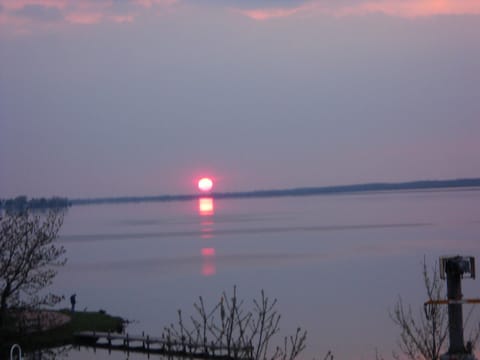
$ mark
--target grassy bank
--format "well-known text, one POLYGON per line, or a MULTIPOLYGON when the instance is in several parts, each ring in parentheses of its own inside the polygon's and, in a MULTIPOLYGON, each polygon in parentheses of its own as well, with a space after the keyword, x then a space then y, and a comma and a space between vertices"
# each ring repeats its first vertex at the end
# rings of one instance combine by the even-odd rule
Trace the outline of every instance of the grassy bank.
POLYGON ((0 354, 5 352, 12 344, 17 343, 25 350, 55 347, 74 343, 73 333, 84 331, 104 331, 117 332, 121 331, 126 322, 120 317, 112 316, 103 311, 93 312, 78 312, 72 313, 67 310, 59 310, 58 313, 70 316, 70 321, 58 327, 42 331, 17 333, 11 329, 4 329, 0 334, 0 341, 2 348, 0 354))

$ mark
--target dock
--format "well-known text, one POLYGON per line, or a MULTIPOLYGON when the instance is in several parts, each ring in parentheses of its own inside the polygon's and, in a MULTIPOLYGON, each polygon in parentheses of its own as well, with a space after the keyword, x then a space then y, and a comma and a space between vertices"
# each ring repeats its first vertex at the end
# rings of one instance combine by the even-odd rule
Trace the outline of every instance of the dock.
POLYGON ((190 342, 186 340, 182 341, 174 340, 163 337, 153 337, 144 334, 140 335, 136 335, 89 331, 75 333, 74 336, 77 344, 97 348, 112 350, 150 354, 158 354, 170 357, 185 357, 201 359, 232 360, 253 360, 253 346, 228 346, 224 344, 202 344, 190 342))

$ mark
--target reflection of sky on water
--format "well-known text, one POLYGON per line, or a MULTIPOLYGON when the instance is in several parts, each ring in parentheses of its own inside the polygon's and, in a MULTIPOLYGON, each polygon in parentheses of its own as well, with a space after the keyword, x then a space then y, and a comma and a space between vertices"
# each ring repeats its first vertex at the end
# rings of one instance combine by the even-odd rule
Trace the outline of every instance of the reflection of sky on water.
MULTIPOLYGON (((272 297, 278 298, 282 321, 282 334, 290 334, 299 324, 309 331, 309 345, 304 357, 312 358, 332 349, 338 359, 372 358, 376 347, 387 357, 395 347, 397 332, 387 315, 399 293, 412 305, 425 302, 420 275, 420 265, 424 255, 433 262, 441 255, 456 253, 470 254, 480 259, 479 235, 480 191, 464 192, 417 192, 245 200, 215 200, 214 215, 201 216, 199 202, 136 204, 119 206, 73 207, 65 220, 62 243, 68 250, 69 263, 61 271, 55 284, 57 291, 67 295, 76 291, 79 308, 104 309, 137 321, 129 330, 133 333, 144 331, 155 334, 165 325, 176 320, 176 310, 180 308, 189 313, 196 298, 200 295, 213 304, 222 291, 237 285, 242 298, 248 301, 257 296, 262 287, 272 297)), ((464 281, 464 296, 475 297, 480 295, 478 281, 464 281)))
MULTIPOLYGON (((355 231, 395 228, 402 228, 425 227, 431 226, 434 224, 424 223, 402 223, 380 224, 362 224, 334 226, 304 226, 296 227, 292 226, 288 227, 251 227, 235 228, 214 230, 212 226, 214 224, 212 220, 202 220, 200 224, 201 225, 200 234, 201 238, 209 238, 214 235, 218 236, 223 235, 241 235, 273 233, 304 232, 316 232, 355 231)), ((197 235, 199 231, 174 231, 172 232, 158 232, 130 233, 124 234, 120 233, 104 234, 72 235, 65 235, 61 236, 60 241, 67 242, 80 242, 108 240, 135 239, 144 239, 153 238, 158 239, 178 237, 189 237, 197 235)))

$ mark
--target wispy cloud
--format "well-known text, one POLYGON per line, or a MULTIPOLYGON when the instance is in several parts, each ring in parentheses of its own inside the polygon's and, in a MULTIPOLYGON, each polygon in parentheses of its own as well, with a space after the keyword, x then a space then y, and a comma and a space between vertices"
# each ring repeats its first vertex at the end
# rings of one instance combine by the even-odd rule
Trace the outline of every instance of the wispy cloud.
POLYGON ((86 25, 95 24, 106 21, 118 23, 130 23, 134 21, 139 14, 174 6, 180 0, 125 0, 121 1, 107 0, 0 0, 0 25, 11 27, 14 32, 27 32, 35 26, 39 26, 46 23, 50 26, 57 24, 81 24, 86 25))
POLYGON ((0 0, 0 25, 8 26, 18 31, 27 31, 37 25, 47 24, 96 24, 101 22, 132 23, 148 13, 156 13, 160 10, 175 8, 182 4, 195 8, 212 7, 222 10, 233 12, 257 21, 264 21, 299 16, 325 15, 338 17, 355 16, 360 16, 377 13, 395 17, 413 18, 446 15, 480 15, 480 0, 303 0, 205 0, 201 2, 190 0, 124 0, 120 1, 110 0, 0 0))
POLYGON ((89 12, 83 13, 78 13, 72 12, 74 13, 67 14, 64 19, 68 22, 75 24, 94 24, 98 23, 102 20, 103 16, 101 13, 93 13, 89 12))
POLYGON ((480 15, 480 0, 375 0, 371 1, 365 0, 353 1, 323 1, 313 0, 300 3, 296 2, 295 6, 265 7, 260 7, 247 9, 238 7, 233 8, 238 12, 254 20, 267 20, 275 18, 289 17, 299 14, 320 14, 334 16, 359 16, 377 13, 389 16, 409 18, 423 17, 445 15, 480 15))
POLYGON ((0 0, 0 5, 7 11, 20 10, 28 6, 34 5, 49 8, 51 7, 61 9, 65 8, 68 4, 68 0, 0 0))
POLYGON ((130 15, 113 15, 111 18, 111 20, 117 23, 130 23, 134 21, 135 17, 133 14, 128 14, 130 15))
POLYGON ((405 0, 401 1, 397 0, 389 0, 385 1, 368 1, 352 6, 344 7, 337 10, 338 15, 360 15, 372 13, 381 13, 392 16, 409 17, 407 18, 446 15, 457 15, 480 14, 480 1, 473 0, 405 0))
POLYGON ((62 18, 61 12, 58 8, 54 7, 47 7, 35 4, 29 4, 20 9, 16 10, 14 13, 16 16, 29 18, 29 19, 41 21, 56 21, 62 18))
POLYGON ((177 4, 179 0, 132 0, 132 2, 143 7, 147 8, 151 8, 155 6, 165 6, 177 4))
POLYGON ((250 9, 235 9, 235 11, 255 20, 268 20, 273 18, 277 18, 288 17, 293 15, 299 12, 304 11, 312 7, 311 6, 303 5, 293 8, 272 8, 250 9))

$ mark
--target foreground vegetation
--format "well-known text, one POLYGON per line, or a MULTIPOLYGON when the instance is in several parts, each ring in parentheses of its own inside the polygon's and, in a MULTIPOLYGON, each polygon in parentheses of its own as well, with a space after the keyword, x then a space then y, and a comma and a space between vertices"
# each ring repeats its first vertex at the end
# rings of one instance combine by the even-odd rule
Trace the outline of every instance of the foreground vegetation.
MULTIPOLYGON (((110 316, 103 311, 95 312, 72 312, 68 310, 48 311, 44 309, 59 303, 63 297, 45 291, 52 283, 59 269, 66 263, 65 248, 56 242, 63 221, 64 213, 58 209, 42 214, 34 213, 27 208, 22 208, 18 211, 0 213, 0 358, 4 357, 11 345, 17 343, 26 351, 59 346, 74 343, 73 333, 83 331, 122 331, 124 323, 123 318, 110 316)), ((19 197, 14 203, 20 206, 31 205, 25 197, 19 197)))
POLYGON ((10 318, 7 326, 2 329, 0 333, 0 343, 2 347, 0 352, 0 356, 6 352, 12 344, 17 343, 26 351, 60 346, 74 343, 74 333, 82 331, 115 332, 121 332, 126 322, 120 317, 109 315, 105 311, 101 310, 97 312, 79 312, 71 313, 70 310, 65 309, 55 312, 70 317, 70 321, 60 326, 45 330, 36 331, 35 327, 28 329, 18 330, 18 320, 10 318))
POLYGON ((286 336, 282 339, 276 339, 276 335, 279 333, 281 316, 276 309, 277 300, 268 298, 262 289, 259 299, 253 299, 250 306, 237 296, 237 290, 235 286, 231 294, 223 293, 218 303, 211 308, 207 308, 203 298, 199 297, 198 302, 194 303, 194 315, 184 318, 182 311, 178 309, 178 322, 164 328, 163 337, 174 342, 199 344, 204 346, 206 354, 209 345, 214 345, 226 347, 225 359, 278 360, 294 360, 305 349, 307 332, 298 327, 293 335, 286 336), (275 345, 271 346, 272 341, 275 345))
POLYGON ((44 215, 34 214, 28 211, 23 211, 4 215, 0 214, 0 328, 2 327, 9 309, 36 309, 47 306, 52 306, 63 300, 60 296, 50 293, 39 294, 46 288, 51 285, 60 267, 66 263, 65 254, 66 250, 56 242, 59 231, 63 223, 63 213, 59 211, 51 211, 44 215))

